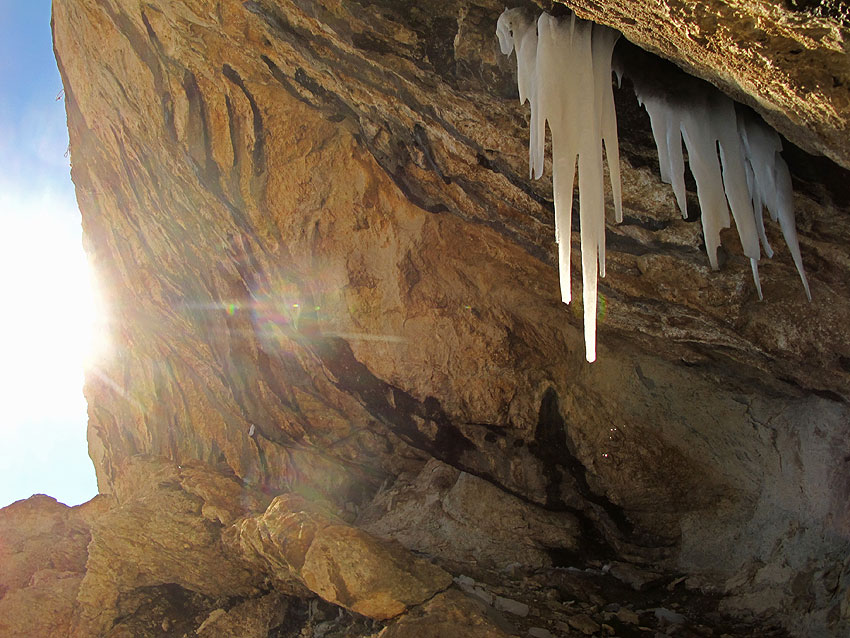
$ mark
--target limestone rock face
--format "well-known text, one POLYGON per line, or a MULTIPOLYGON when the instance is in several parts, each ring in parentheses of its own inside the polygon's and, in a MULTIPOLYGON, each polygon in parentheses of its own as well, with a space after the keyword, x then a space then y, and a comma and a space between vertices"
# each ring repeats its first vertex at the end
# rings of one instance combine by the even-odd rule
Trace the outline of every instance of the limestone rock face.
MULTIPOLYGON (((212 598, 245 595, 256 592, 261 579, 251 572, 245 562, 229 556, 223 550, 221 539, 222 522, 212 510, 222 482, 216 474, 199 467, 189 469, 185 486, 181 467, 166 461, 131 458, 125 464, 116 484, 115 505, 92 522, 86 574, 77 597, 78 605, 75 616, 75 636, 101 635, 111 628, 116 618, 126 615, 128 602, 141 589, 173 584, 212 598)), ((235 498, 231 505, 247 504, 248 511, 253 503, 250 492, 243 498, 235 498)), ((239 485, 232 477, 230 484, 239 485)))
POLYGON ((91 535, 82 510, 96 510, 100 504, 94 502, 73 510, 45 495, 36 495, 24 501, 17 502, 2 510, 0 517, 0 635, 10 638, 24 638, 35 635, 67 635, 78 591, 85 572, 86 550, 91 535))
MULTIPOLYGON (((843 635, 850 622, 850 449, 850 225, 847 20, 840 10, 803 13, 767 0, 568 3, 582 16, 598 19, 754 107, 791 141, 835 160, 812 156, 786 142, 802 253, 814 299, 808 304, 787 251, 760 263, 765 302, 759 303, 734 230, 725 231, 721 270, 710 271, 697 223, 680 219, 670 188, 660 183, 649 123, 626 82, 617 90, 625 220, 608 226, 607 277, 601 281, 597 363, 584 362, 580 307, 560 303, 549 180, 527 180, 527 113, 517 100, 514 63, 500 54, 494 32, 503 4, 488 0, 338 2, 334 0, 55 0, 53 10, 55 48, 65 87, 73 169, 87 247, 110 308, 109 351, 87 378, 90 450, 103 494, 97 515, 49 533, 70 540, 54 553, 24 539, 0 558, 3 586, 25 593, 41 569, 60 603, 79 585, 69 626, 74 635, 167 635, 239 625, 243 603, 261 606, 259 629, 287 636, 322 622, 325 631, 367 636, 412 622, 474 624, 467 601, 442 592, 464 569, 479 579, 471 591, 492 610, 498 596, 547 613, 533 626, 511 617, 517 631, 557 629, 582 614, 599 626, 620 623, 604 605, 623 604, 638 581, 646 603, 633 609, 643 623, 663 623, 652 608, 677 603, 692 622, 729 635, 770 635, 776 622, 797 635, 843 635)), ((39 500, 31 515, 51 526, 55 507, 39 500)), ((779 228, 768 224, 768 237, 779 247, 779 228)))
POLYGON ((246 554, 266 564, 278 580, 284 581, 295 576, 310 590, 326 600, 368 617, 384 620, 400 615, 410 607, 424 602, 451 585, 451 575, 424 560, 416 559, 400 545, 380 541, 309 504, 301 497, 288 494, 276 498, 261 517, 242 521, 232 542, 246 554))
POLYGON ((469 567, 475 565, 495 568, 513 564, 540 566, 552 565, 551 550, 568 551, 577 549, 580 543, 580 527, 577 518, 568 512, 549 511, 530 506, 517 497, 499 489, 487 481, 432 459, 416 477, 400 476, 389 490, 377 494, 367 508, 358 515, 357 522, 364 529, 379 536, 397 539, 411 549, 428 552, 438 552, 441 557, 469 567))

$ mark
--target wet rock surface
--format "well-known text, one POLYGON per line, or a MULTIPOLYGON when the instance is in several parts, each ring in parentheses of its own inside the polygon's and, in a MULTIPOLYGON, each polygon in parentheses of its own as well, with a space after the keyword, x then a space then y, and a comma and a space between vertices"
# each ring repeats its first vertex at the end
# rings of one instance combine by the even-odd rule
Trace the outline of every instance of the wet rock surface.
MULTIPOLYGON (((61 0, 54 3, 54 40, 66 96, 74 179, 89 251, 110 308, 110 350, 87 380, 90 451, 104 497, 71 511, 37 498, 5 509, 0 517, 0 626, 22 633, 22 610, 44 599, 43 631, 74 636, 227 635, 238 630, 273 636, 459 635, 452 625, 489 635, 797 635, 843 635, 849 622, 850 384, 850 201, 846 169, 787 144, 802 253, 814 297, 809 305, 787 252, 760 264, 765 301, 757 303, 748 264, 729 229, 719 272, 709 270, 698 224, 680 217, 670 188, 660 183, 648 119, 626 83, 616 91, 623 176, 625 223, 608 225, 608 274, 602 283, 597 364, 584 363, 580 308, 559 302, 549 180, 527 180, 527 114, 516 98, 513 62, 500 54, 493 31, 503 4, 483 1, 399 2, 61 0)), ((844 23, 764 2, 670 2, 574 3, 581 16, 595 17, 754 106, 788 137, 847 166, 844 23)), ((768 237, 778 246, 779 228, 769 224, 768 237)))

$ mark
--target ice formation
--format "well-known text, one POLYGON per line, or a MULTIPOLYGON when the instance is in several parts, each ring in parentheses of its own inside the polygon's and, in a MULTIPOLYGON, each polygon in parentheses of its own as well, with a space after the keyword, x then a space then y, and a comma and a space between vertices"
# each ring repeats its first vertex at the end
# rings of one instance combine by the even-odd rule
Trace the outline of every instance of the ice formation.
MULTIPOLYGON (((570 276, 572 192, 578 163, 579 208, 586 358, 591 363, 596 357, 597 276, 605 277, 605 217, 603 163, 603 144, 609 171, 616 221, 622 221, 621 189, 616 119, 611 79, 613 50, 620 33, 603 26, 571 16, 562 20, 543 13, 536 22, 520 9, 506 9, 497 20, 497 34, 502 53, 509 55, 516 50, 519 100, 530 104, 529 175, 539 180, 543 172, 546 123, 551 133, 556 240, 558 247, 561 300, 571 302, 570 276)), ((780 136, 754 114, 737 108, 733 101, 715 90, 659 90, 658 78, 639 77, 632 78, 637 98, 648 112, 658 153, 662 181, 671 185, 681 214, 687 217, 683 139, 688 152, 688 163, 696 182, 706 248, 710 265, 716 270, 721 230, 730 226, 730 207, 744 252, 750 261, 758 296, 763 298, 758 271, 761 245, 768 257, 774 256, 764 229, 763 208, 779 223, 809 300, 811 296, 802 262, 795 225, 790 174, 782 157, 780 136)), ((619 80, 624 72, 617 68, 619 80)))
POLYGON ((543 12, 536 23, 520 9, 509 9, 502 13, 497 22, 497 34, 502 52, 507 56, 516 49, 518 86, 521 104, 528 100, 531 109, 529 151, 530 175, 537 179, 543 172, 545 132, 547 122, 552 138, 553 185, 555 212, 555 238, 558 245, 561 297, 566 304, 571 302, 570 269, 572 197, 576 167, 578 162, 579 204, 586 358, 591 363, 596 357, 597 276, 605 276, 605 218, 603 148, 607 159, 617 221, 622 221, 622 210, 617 130, 611 79, 611 56, 619 33, 609 28, 576 18, 560 20, 543 12))
POLYGON ((744 252, 749 258, 758 295, 762 298, 758 269, 760 242, 768 257, 774 256, 764 230, 763 207, 767 209, 773 220, 778 221, 809 300, 811 296, 801 259, 793 210, 790 174, 781 154, 781 141, 778 135, 755 115, 735 108, 733 101, 718 92, 710 90, 675 97, 644 86, 638 79, 634 84, 636 95, 649 114, 653 135, 657 146, 662 181, 671 184, 682 216, 687 217, 684 180, 683 138, 688 152, 689 165, 696 182, 706 248, 711 267, 717 269, 717 249, 720 244, 720 231, 730 226, 729 207, 732 213, 744 252))

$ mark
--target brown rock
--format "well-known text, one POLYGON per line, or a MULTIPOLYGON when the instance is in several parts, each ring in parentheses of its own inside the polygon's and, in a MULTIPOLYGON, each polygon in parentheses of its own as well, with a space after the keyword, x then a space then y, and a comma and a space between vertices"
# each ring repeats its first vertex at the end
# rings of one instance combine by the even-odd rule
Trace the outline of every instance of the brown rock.
POLYGON ((279 582, 295 579, 326 600, 371 618, 386 619, 402 614, 408 607, 420 604, 451 584, 451 576, 441 569, 413 555, 396 543, 382 541, 356 528, 344 524, 334 516, 306 502, 303 498, 289 494, 275 499, 263 515, 240 522, 230 542, 241 549, 251 560, 265 566, 279 582))
POLYGON ((87 506, 70 508, 45 495, 36 495, 0 509, 0 635, 10 638, 28 638, 32 636, 65 636, 68 632, 77 595, 85 569, 87 555, 86 548, 91 538, 87 516, 83 512, 91 513, 92 508, 87 506))
POLYGON ((286 615, 288 606, 285 598, 276 593, 272 593, 255 599, 251 599, 239 604, 227 611, 217 610, 223 613, 213 612, 195 632, 201 638, 267 638, 271 630, 279 626, 283 621, 286 615))
POLYGON ((54 570, 41 570, 35 574, 31 585, 9 591, 0 600, 0 634, 5 638, 31 638, 35 636, 52 636, 63 637, 67 635, 76 598, 83 576, 80 572, 62 572, 54 570))
MULTIPOLYGON (((144 588, 172 584, 212 597, 243 595, 252 592, 259 579, 245 564, 225 552, 220 539, 222 527, 218 521, 211 521, 204 517, 204 500, 181 486, 181 469, 175 463, 159 459, 135 457, 129 460, 116 480, 118 504, 93 522, 86 571, 78 596, 79 605, 74 625, 75 636, 97 635, 109 629, 119 615, 122 596, 144 588), (147 480, 138 482, 143 475, 147 480)), ((213 472, 198 469, 192 473, 190 484, 197 494, 206 493, 218 494, 220 480, 236 481, 215 476, 213 472), (201 489, 202 476, 210 483, 201 489)), ((252 502, 248 489, 233 505, 252 502)))
POLYGON ((599 632, 602 627, 587 614, 579 614, 577 615, 568 617, 567 621, 569 625, 586 635, 591 635, 599 632))
POLYGON ((310 546, 301 573, 306 585, 325 599, 372 618, 387 619, 402 613, 409 606, 421 603, 451 584, 451 576, 439 568, 415 557, 398 545, 384 543, 351 526, 331 525, 321 530, 310 546))
POLYGON ((90 539, 88 525, 77 516, 78 509, 72 509, 50 497, 43 495, 34 495, 28 499, 19 501, 0 510, 0 585, 5 590, 14 590, 27 586, 36 573, 46 569, 63 572, 83 573, 87 557, 86 548, 90 539))
POLYGON ((635 625, 639 624, 639 616, 633 611, 628 609, 622 608, 616 612, 617 619, 624 623, 635 625))
POLYGON ((425 604, 412 610, 379 633, 377 638, 406 638, 414 636, 418 638, 453 638, 457 636, 463 636, 467 638, 506 638, 508 634, 487 618, 482 608, 468 597, 455 590, 451 590, 439 594, 425 604))
POLYGON ((357 518, 358 525, 379 536, 396 539, 408 548, 461 562, 503 567, 515 563, 537 567, 552 564, 548 549, 552 547, 577 549, 578 523, 569 513, 549 511, 526 502, 477 477, 458 470, 434 459, 429 461, 415 478, 402 477, 395 485, 380 494, 357 518))
POLYGON ((635 590, 640 591, 645 589, 660 579, 663 575, 649 570, 639 568, 633 565, 626 563, 615 561, 608 564, 609 570, 612 576, 624 583, 629 585, 635 590))

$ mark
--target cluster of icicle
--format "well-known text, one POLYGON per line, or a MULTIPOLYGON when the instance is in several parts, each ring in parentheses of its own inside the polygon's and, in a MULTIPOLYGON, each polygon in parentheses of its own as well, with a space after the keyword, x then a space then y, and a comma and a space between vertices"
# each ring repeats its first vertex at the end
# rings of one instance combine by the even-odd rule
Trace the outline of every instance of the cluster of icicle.
MULTIPOLYGON (((608 165, 617 223, 623 221, 617 131, 611 76, 612 54, 619 32, 572 16, 562 20, 543 13, 536 22, 519 9, 506 9, 497 20, 497 33, 502 53, 509 55, 516 49, 519 102, 529 101, 531 112, 529 150, 530 177, 540 178, 543 170, 545 131, 547 122, 552 136, 555 236, 558 247, 561 296, 565 303, 571 302, 570 269, 572 196, 576 166, 578 162, 582 273, 586 358, 591 363, 596 357, 597 276, 605 276, 605 216, 603 172, 603 143, 608 165)), ((730 227, 728 198, 746 256, 750 258, 758 295, 762 296, 758 274, 759 240, 770 258, 773 254, 764 231, 762 211, 765 206, 774 220, 778 220, 809 299, 810 294, 801 259, 793 213, 790 174, 782 157, 780 137, 757 117, 737 113, 733 101, 716 92, 678 101, 635 87, 638 98, 648 112, 658 150, 662 181, 672 185, 681 213, 686 217, 682 136, 688 151, 689 164, 697 185, 707 252, 711 266, 716 269, 721 229, 730 227)))
POLYGON ((535 22, 519 9, 509 9, 498 18, 497 33, 502 53, 508 55, 516 48, 520 102, 530 102, 531 110, 529 156, 531 177, 539 178, 543 173, 545 130, 547 121, 552 137, 555 233, 559 254, 559 270, 562 301, 571 302, 570 268, 572 196, 576 166, 578 160, 579 202, 586 357, 591 363, 596 357, 597 276, 605 276, 605 213, 603 171, 603 142, 608 163, 617 221, 622 221, 622 211, 617 130, 611 78, 611 61, 613 49, 619 34, 614 30, 574 17, 562 21, 545 13, 535 22))
POLYGON ((651 127, 658 151, 662 182, 671 184, 682 216, 687 217, 684 178, 683 139, 688 152, 688 163, 696 182, 706 249, 711 267, 717 269, 717 249, 720 244, 720 231, 730 226, 730 206, 745 255, 749 257, 759 300, 762 294, 758 271, 761 244, 769 258, 774 254, 765 233, 762 209, 766 207, 772 219, 778 221, 809 300, 811 296, 801 257, 793 208, 791 178, 787 165, 780 154, 782 147, 778 134, 754 114, 736 109, 732 99, 714 91, 674 98, 669 95, 660 95, 634 81, 635 94, 650 116, 651 127))

